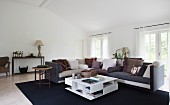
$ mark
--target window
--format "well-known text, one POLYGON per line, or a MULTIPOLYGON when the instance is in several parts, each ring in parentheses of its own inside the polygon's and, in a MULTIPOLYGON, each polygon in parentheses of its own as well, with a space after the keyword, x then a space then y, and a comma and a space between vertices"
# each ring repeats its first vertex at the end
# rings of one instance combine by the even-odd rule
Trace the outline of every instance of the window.
POLYGON ((149 34, 145 34, 145 55, 146 61, 151 62, 155 61, 156 59, 156 34, 154 33, 147 33, 149 34))
POLYGON ((95 42, 95 56, 99 58, 103 57, 102 56, 102 39, 100 38, 101 39, 97 38, 96 37, 94 44, 95 42))
POLYGON ((91 47, 91 57, 104 58, 108 58, 108 37, 104 36, 102 37, 94 37, 92 38, 91 47))
POLYGON ((158 60, 160 60, 165 64, 165 74, 167 74, 166 72, 167 72, 168 56, 168 30, 164 30, 160 31, 155 31, 149 32, 145 32, 144 36, 145 42, 145 61, 148 62, 152 62, 158 60))

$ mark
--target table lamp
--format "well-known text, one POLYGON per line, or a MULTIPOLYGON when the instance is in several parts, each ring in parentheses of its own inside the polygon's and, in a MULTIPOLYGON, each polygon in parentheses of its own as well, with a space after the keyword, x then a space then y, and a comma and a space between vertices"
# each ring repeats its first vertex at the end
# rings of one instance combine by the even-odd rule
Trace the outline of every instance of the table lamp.
POLYGON ((129 53, 129 51, 128 47, 124 47, 123 46, 122 51, 124 55, 124 58, 127 58, 127 53, 129 53))
POLYGON ((34 46, 38 46, 38 56, 41 56, 41 46, 45 46, 44 45, 41 40, 36 40, 34 46))

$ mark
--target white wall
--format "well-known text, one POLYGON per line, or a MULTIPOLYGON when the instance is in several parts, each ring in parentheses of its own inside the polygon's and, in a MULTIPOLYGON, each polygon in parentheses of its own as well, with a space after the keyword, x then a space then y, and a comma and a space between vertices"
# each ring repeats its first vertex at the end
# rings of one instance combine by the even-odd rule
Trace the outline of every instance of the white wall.
POLYGON ((89 36, 93 34, 93 35, 96 34, 108 32, 112 32, 112 33, 108 35, 108 39, 109 45, 108 43, 109 53, 109 58, 113 58, 113 52, 114 54, 116 50, 123 47, 128 47, 131 53, 130 54, 130 55, 134 55, 135 45, 135 39, 133 31, 134 33, 134 31, 132 27, 128 26, 128 27, 126 26, 124 27, 113 28, 103 31, 94 33, 88 34, 87 41, 87 55, 85 56, 90 57, 90 38, 89 36))
MULTIPOLYGON (((0 1, 0 52, 0 56, 9 56, 11 61, 12 53, 13 52, 17 50, 22 51, 24 51, 24 55, 28 55, 28 52, 31 52, 37 55, 37 49, 34 45, 35 40, 39 39, 43 41, 44 45, 42 48, 42 55, 45 56, 45 60, 48 61, 59 58, 69 58, 67 59, 81 58, 83 54, 82 49, 82 40, 83 40, 85 36, 84 32, 81 31, 77 28, 68 22, 59 17, 53 13, 47 10, 47 9, 36 7, 29 5, 12 2, 13 1, 9 2, 4 0, 5 1, 0 1)), ((18 67, 19 65, 23 66, 30 65, 28 70, 31 70, 31 67, 37 65, 41 61, 37 60, 22 60, 20 61, 16 61, 15 69, 17 73, 18 71, 18 67)))
MULTIPOLYGON (((169 19, 163 19, 161 20, 150 22, 147 21, 142 23, 138 23, 130 25, 121 26, 113 27, 109 29, 98 32, 92 33, 88 33, 88 36, 90 35, 95 34, 103 33, 108 32, 113 32, 109 35, 109 58, 111 58, 114 56, 111 54, 115 53, 116 50, 123 47, 128 47, 130 51, 130 57, 135 57, 135 49, 136 43, 135 32, 134 28, 148 25, 150 26, 151 25, 159 24, 169 22, 169 19)), ((90 42, 89 37, 88 37, 87 38, 87 52, 86 56, 89 57, 90 57, 90 42)))
POLYGON ((116 50, 121 48, 124 47, 128 47, 130 51, 130 56, 134 56, 135 50, 135 38, 134 31, 133 27, 129 26, 128 27, 114 28, 110 31, 112 32, 109 36, 109 56, 112 57, 114 56, 112 54, 116 52, 116 50))

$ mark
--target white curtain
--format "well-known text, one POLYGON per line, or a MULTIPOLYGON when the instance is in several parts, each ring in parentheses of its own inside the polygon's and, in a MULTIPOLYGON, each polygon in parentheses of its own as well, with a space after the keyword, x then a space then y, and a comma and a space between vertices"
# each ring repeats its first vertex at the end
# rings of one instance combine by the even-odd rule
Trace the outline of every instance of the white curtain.
POLYGON ((145 59, 145 48, 144 35, 144 29, 142 28, 137 29, 135 30, 136 38, 136 44, 135 53, 136 57, 145 59))
POLYGON ((169 80, 169 97, 170 95, 170 24, 169 26, 168 39, 168 61, 167 68, 169 75, 168 74, 169 78, 168 76, 169 80))
POLYGON ((108 58, 108 51, 109 53, 108 45, 108 36, 103 36, 103 43, 102 48, 103 52, 102 57, 103 59, 108 58))
POLYGON ((170 76, 170 24, 169 26, 168 39, 168 62, 167 69, 169 72, 169 78, 170 76))
POLYGON ((96 52, 95 49, 96 45, 95 44, 95 37, 92 37, 90 38, 91 42, 91 50, 90 48, 91 54, 90 53, 91 57, 95 57, 96 52))
POLYGON ((101 36, 95 36, 91 37, 91 57, 93 57, 102 58, 100 59, 108 58, 108 51, 109 53, 108 48, 108 36, 107 35, 103 35, 101 36), (96 40, 101 40, 101 56, 100 57, 96 56, 96 40))

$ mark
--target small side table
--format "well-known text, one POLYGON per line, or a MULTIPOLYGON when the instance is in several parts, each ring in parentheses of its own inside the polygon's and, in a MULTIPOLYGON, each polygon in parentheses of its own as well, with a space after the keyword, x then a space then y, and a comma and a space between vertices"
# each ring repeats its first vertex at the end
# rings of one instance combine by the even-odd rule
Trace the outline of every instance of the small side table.
POLYGON ((35 83, 40 85, 38 86, 41 86, 41 84, 49 84, 49 89, 50 87, 50 77, 51 73, 50 75, 50 70, 53 68, 51 67, 42 68, 36 67, 31 68, 35 70, 35 83), (43 80, 44 79, 45 79, 45 75, 45 74, 50 76, 49 77, 48 79, 49 79, 48 83, 44 83, 43 80), (38 71, 39 75, 39 82, 40 83, 36 83, 36 71, 38 71), (43 78, 43 77, 44 77, 44 78, 43 78))

